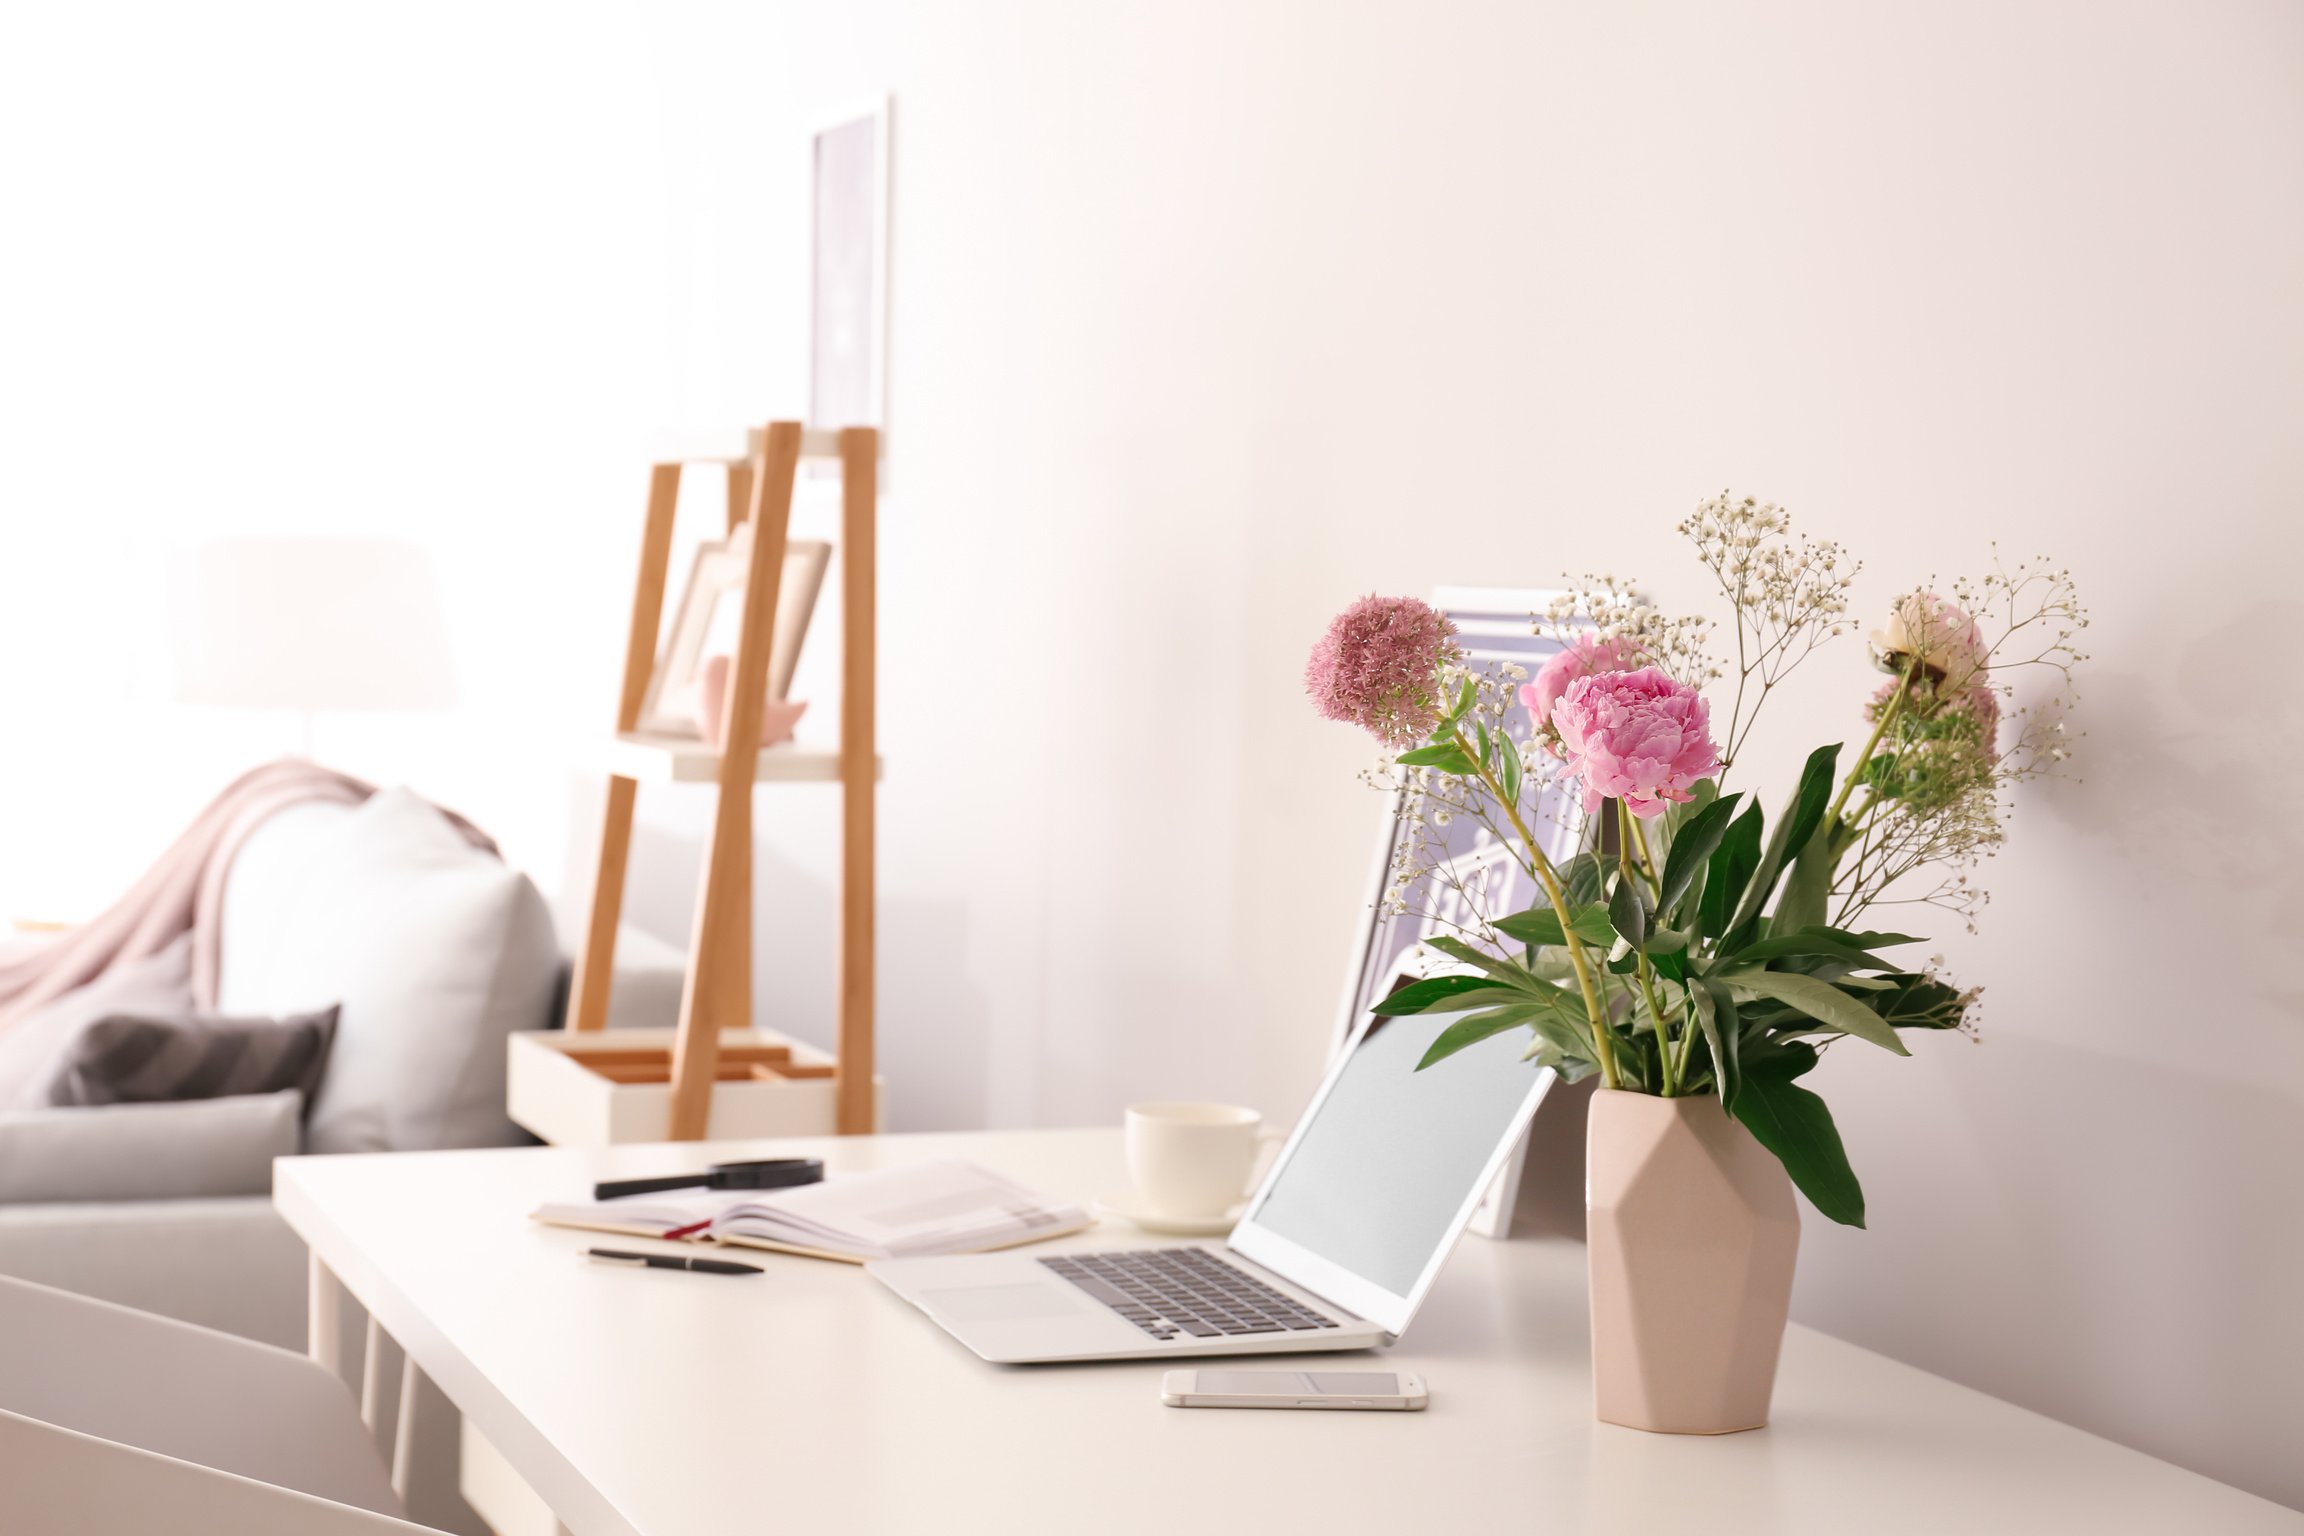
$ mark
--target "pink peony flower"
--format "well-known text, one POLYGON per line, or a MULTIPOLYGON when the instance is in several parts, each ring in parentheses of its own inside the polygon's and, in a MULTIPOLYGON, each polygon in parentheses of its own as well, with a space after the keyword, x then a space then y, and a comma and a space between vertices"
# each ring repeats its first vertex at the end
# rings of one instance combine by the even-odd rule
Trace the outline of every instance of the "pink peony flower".
POLYGON ((1981 681, 1990 653, 1976 622, 1958 605, 1924 589, 1906 595, 1897 602, 1886 625, 1870 637, 1882 668, 1900 674, 1916 655, 1923 673, 1948 697, 1981 681))
POLYGON ((1663 812, 1666 802, 1688 802, 1693 784, 1720 771, 1719 751, 1710 737, 1708 703, 1695 691, 1650 665, 1635 671, 1610 671, 1573 680, 1554 707, 1551 721, 1559 732, 1569 770, 1582 778, 1584 811, 1596 813, 1605 799, 1621 799, 1633 814, 1647 819, 1663 812))
POLYGON ((1305 674, 1306 689, 1324 718, 1362 726, 1391 747, 1409 747, 1426 737, 1442 714, 1441 669, 1455 654, 1452 623, 1427 604, 1411 598, 1387 598, 1370 595, 1355 602, 1334 620, 1312 652, 1305 674))
POLYGON ((1595 673, 1622 670, 1644 659, 1637 642, 1628 637, 1600 635, 1588 632, 1578 635, 1539 668, 1533 680, 1519 690, 1520 701, 1529 709, 1535 730, 1555 757, 1563 755, 1552 719, 1553 707, 1574 681, 1595 673))

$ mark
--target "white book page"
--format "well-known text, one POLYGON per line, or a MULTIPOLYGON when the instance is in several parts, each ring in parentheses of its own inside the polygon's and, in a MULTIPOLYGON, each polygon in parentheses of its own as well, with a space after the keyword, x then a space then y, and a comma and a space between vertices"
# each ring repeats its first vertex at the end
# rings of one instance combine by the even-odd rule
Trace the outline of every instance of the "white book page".
POLYGON ((531 1213, 533 1219, 547 1224, 583 1227, 608 1227, 664 1233, 712 1221, 748 1198, 750 1192, 700 1191, 686 1195, 657 1193, 596 1202, 546 1203, 531 1213))
POLYGON ((835 1177, 821 1184, 752 1195, 715 1222, 715 1235, 744 1235, 878 1258, 975 1251, 1075 1229, 1088 1221, 1085 1213, 972 1163, 954 1159, 932 1159, 895 1168, 835 1177))

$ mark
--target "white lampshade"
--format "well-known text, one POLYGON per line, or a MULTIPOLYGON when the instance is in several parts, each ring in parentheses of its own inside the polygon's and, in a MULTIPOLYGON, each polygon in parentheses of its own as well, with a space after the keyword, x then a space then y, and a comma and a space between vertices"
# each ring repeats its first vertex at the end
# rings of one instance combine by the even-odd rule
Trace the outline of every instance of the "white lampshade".
POLYGON ((188 550, 171 587, 173 695, 180 703, 317 712, 429 710, 452 706, 455 692, 444 620, 429 556, 413 543, 379 539, 268 537, 219 541, 188 550))

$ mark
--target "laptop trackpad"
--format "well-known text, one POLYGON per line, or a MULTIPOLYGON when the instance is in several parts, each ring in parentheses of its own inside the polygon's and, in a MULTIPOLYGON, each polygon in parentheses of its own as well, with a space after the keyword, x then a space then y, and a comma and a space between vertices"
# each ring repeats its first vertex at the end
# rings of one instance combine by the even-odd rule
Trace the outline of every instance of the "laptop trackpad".
POLYGON ((1059 1317, 1078 1318, 1082 1312, 1082 1299, 1041 1282, 922 1290, 921 1301, 931 1310, 959 1322, 1009 1321, 1059 1317))

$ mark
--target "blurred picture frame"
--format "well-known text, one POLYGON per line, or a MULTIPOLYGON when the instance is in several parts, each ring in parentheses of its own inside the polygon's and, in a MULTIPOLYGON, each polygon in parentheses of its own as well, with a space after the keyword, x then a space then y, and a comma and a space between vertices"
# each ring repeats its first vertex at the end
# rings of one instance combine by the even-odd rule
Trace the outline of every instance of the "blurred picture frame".
MULTIPOLYGON (((695 696, 700 672, 709 656, 734 655, 750 552, 751 526, 748 522, 727 538, 700 545, 652 673, 638 719, 638 729, 645 734, 701 740, 695 696)), ((787 543, 768 669, 768 699, 786 700, 833 549, 827 540, 789 539, 787 543)))
POLYGON ((888 292, 890 99, 881 95, 832 115, 817 126, 811 144, 811 276, 809 424, 821 428, 871 426, 885 431, 888 292))

